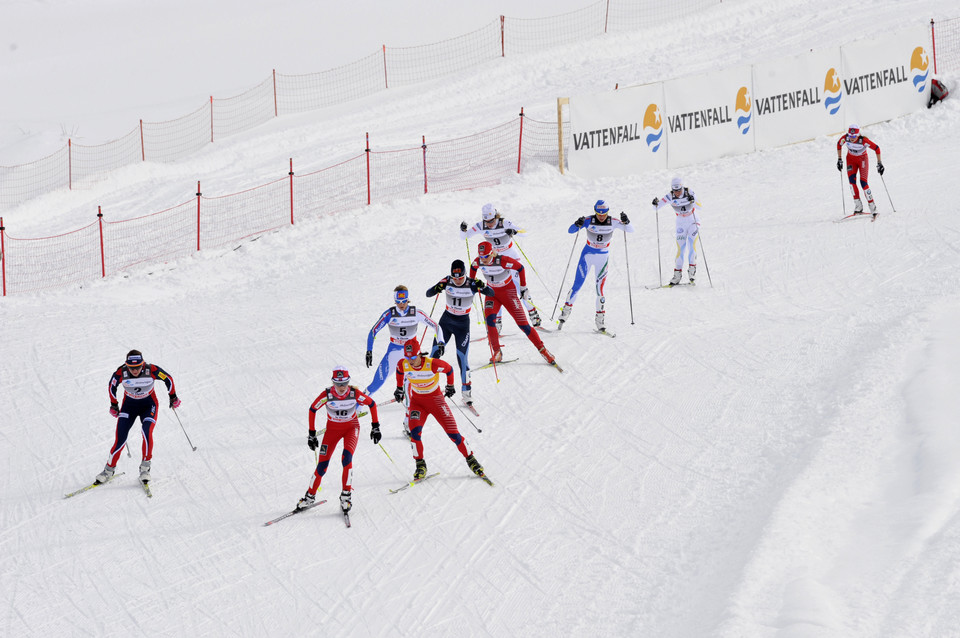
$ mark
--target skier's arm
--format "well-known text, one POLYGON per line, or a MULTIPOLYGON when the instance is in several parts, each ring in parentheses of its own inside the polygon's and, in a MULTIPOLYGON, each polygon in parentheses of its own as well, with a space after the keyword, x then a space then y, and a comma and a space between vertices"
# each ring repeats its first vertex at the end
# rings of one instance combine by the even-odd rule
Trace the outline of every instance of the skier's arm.
POLYGON ((366 351, 372 351, 373 347, 373 343, 376 335, 389 321, 391 313, 389 309, 381 315, 376 324, 371 329, 368 335, 366 347, 366 351))
POLYGON ((311 405, 308 417, 308 425, 310 436, 316 436, 316 427, 315 423, 317 411, 325 405, 327 401, 327 393, 325 391, 319 395, 311 405))
POLYGON ((156 379, 163 381, 167 389, 168 395, 176 395, 175 386, 172 377, 161 368, 152 364, 148 366, 151 376, 156 379))
POLYGON ((117 390, 122 380, 122 365, 112 374, 108 387, 108 392, 111 404, 113 405, 118 404, 117 390))
POLYGON ((426 292, 426 297, 432 297, 444 290, 448 282, 447 278, 444 278, 434 285, 429 288, 426 292))
POLYGON ((371 419, 373 423, 379 422, 376 402, 372 398, 361 391, 357 389, 357 400, 359 404, 365 405, 370 408, 371 419))
POLYGON ((444 344, 444 339, 437 323, 430 318, 426 313, 419 309, 417 309, 417 316, 419 323, 428 326, 434 330, 436 338, 438 344, 444 344))

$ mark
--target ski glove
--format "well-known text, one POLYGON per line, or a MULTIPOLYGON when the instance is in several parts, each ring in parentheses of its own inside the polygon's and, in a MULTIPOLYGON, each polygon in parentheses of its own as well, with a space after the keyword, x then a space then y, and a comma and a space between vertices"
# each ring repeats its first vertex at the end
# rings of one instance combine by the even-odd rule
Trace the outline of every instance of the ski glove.
POLYGON ((652 201, 652 205, 654 206, 658 206, 659 202, 659 200, 656 196, 652 201))
POLYGON ((629 219, 625 212, 621 212, 620 217, 620 221, 624 224, 630 224, 629 219))
POLYGON ((583 227, 585 221, 585 217, 580 217, 575 221, 575 225, 579 228, 583 227))
POLYGON ((174 392, 174 394, 169 394, 170 408, 174 409, 180 407, 181 401, 174 392))
POLYGON ((436 293, 440 293, 445 289, 446 285, 446 281, 444 280, 445 281, 441 281, 436 284, 435 289, 436 293))
POLYGON ((372 366, 372 351, 368 350, 365 355, 365 359, 366 367, 369 368, 372 366))
POLYGON ((378 422, 373 422, 371 431, 370 436, 371 439, 374 444, 378 444, 381 439, 381 433, 378 422))
POLYGON ((531 302, 530 294, 526 286, 521 286, 519 291, 520 293, 520 298, 525 300, 531 302))
POLYGON ((397 387, 394 393, 394 397, 397 403, 398 402, 399 403, 403 401, 404 396, 404 392, 402 387, 397 387))
POLYGON ((508 236, 512 236, 518 233, 517 232, 515 229, 506 229, 505 232, 508 236))
POLYGON ((877 165, 877 172, 882 176, 884 172, 884 166, 882 162, 878 162, 877 165))
POLYGON ((460 225, 460 228, 461 232, 466 232, 468 229, 467 225, 465 221, 462 221, 460 225))
POLYGON ((437 343, 436 346, 436 352, 437 352, 436 356, 439 357, 443 356, 445 348, 445 344, 443 343, 437 343))
POLYGON ((837 163, 837 169, 838 171, 842 171, 843 167, 843 163, 841 158, 838 158, 837 163))
POLYGON ((119 415, 119 406, 116 402, 112 402, 110 405, 109 411, 111 416, 114 417, 118 417, 119 415))
POLYGON ((319 442, 315 431, 308 433, 308 447, 312 450, 316 450, 319 446, 319 442))
POLYGON ((449 384, 445 386, 444 392, 444 396, 448 398, 452 397, 456 392, 454 385, 449 384))

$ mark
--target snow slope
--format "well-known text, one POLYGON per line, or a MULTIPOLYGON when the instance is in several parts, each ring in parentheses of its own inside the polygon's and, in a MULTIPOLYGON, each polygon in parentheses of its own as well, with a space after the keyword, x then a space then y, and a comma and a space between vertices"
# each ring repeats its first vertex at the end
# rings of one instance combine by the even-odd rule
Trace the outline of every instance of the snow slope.
MULTIPOLYGON (((881 217, 835 224, 842 211, 832 138, 690 167, 681 172, 704 203, 701 266, 697 287, 651 291, 672 264, 672 219, 654 216, 648 201, 666 190, 670 173, 586 181, 542 165, 493 188, 379 204, 349 214, 310 220, 246 243, 69 289, 0 299, 0 483, 0 635, 689 636, 950 636, 960 624, 960 538, 957 413, 960 226, 956 219, 960 102, 954 100, 865 131, 883 147, 884 182, 871 171, 881 217), (396 405, 381 408, 385 454, 367 438, 369 418, 364 418, 355 462, 353 528, 345 529, 336 510, 340 469, 335 461, 324 480, 325 505, 266 529, 261 523, 293 507, 309 481, 315 459, 305 442, 307 409, 336 364, 346 364, 361 387, 372 377, 363 364, 364 337, 399 282, 410 285, 415 303, 429 309, 424 293, 465 252, 456 230, 490 200, 527 231, 519 241, 539 275, 530 277, 533 300, 550 316, 574 241, 564 229, 601 197, 631 216, 637 232, 614 241, 607 309, 614 340, 592 334, 593 290, 584 286, 568 326, 543 338, 567 371, 560 376, 506 320, 505 353, 521 362, 473 374, 481 434, 456 412, 462 432, 497 486, 473 479, 455 448, 432 421, 425 429, 426 462, 442 476, 401 494, 391 495, 414 471, 396 405), (198 451, 192 452, 173 413, 163 407, 155 435, 154 498, 148 501, 136 485, 137 439, 117 481, 68 501, 61 496, 87 483, 101 468, 114 435, 105 390, 110 375, 131 347, 172 373, 184 404, 177 414, 198 451)), ((520 105, 548 120, 556 99, 846 41, 854 30, 879 31, 956 12, 948 2, 756 2, 745 0, 652 32, 606 38, 555 54, 493 64, 466 78, 276 122, 175 165, 127 168, 87 191, 51 194, 4 214, 21 236, 61 233, 98 203, 140 214, 161 209, 199 178, 225 193, 267 180, 290 155, 323 167, 357 146, 368 129, 387 146, 468 134, 514 116, 520 105)), ((475 367, 486 358, 485 342, 476 342, 470 355, 475 367)))

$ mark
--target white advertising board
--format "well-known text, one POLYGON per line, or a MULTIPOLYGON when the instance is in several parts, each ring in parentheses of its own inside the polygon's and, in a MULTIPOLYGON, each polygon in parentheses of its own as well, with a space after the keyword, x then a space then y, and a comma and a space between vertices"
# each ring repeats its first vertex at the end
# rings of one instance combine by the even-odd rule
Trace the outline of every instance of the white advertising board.
POLYGON ((844 96, 845 122, 838 132, 853 122, 861 126, 898 117, 925 107, 929 95, 932 66, 930 36, 929 29, 923 25, 892 34, 851 43, 842 47, 842 77, 844 96))
POLYGON ((571 147, 567 151, 569 170, 582 177, 623 176, 666 167, 665 129, 663 120, 662 87, 659 83, 607 93, 570 98, 571 147))
POLYGON ((667 128, 668 160, 669 167, 676 167, 725 156, 755 151, 754 137, 755 117, 751 83, 751 67, 744 66, 664 82, 665 119, 667 128))
POLYGON ((768 149, 815 138, 826 133, 842 130, 844 126, 844 104, 841 77, 841 53, 839 47, 820 51, 815 51, 791 58, 783 58, 753 65, 754 111, 757 119, 756 132, 756 148, 768 149))

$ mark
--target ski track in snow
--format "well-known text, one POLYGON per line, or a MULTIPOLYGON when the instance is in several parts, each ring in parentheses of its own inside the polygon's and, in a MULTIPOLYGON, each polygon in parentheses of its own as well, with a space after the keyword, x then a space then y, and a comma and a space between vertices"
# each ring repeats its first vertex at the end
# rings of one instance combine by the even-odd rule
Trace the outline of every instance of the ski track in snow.
MULTIPOLYGON (((497 187, 421 197, 311 220, 236 245, 67 289, 0 299, 4 341, 0 365, 0 592, 0 635, 299 635, 313 633, 359 636, 942 636, 960 625, 957 404, 960 232, 954 209, 960 190, 951 172, 960 162, 960 99, 927 110, 867 128, 883 149, 889 193, 871 165, 871 181, 881 214, 875 223, 833 224, 843 213, 832 136, 772 151, 708 162, 679 171, 704 202, 701 258, 696 287, 646 290, 673 270, 673 219, 650 208, 672 172, 588 181, 537 166, 497 187), (266 529, 261 523, 293 508, 311 479, 316 457, 306 446, 307 410, 337 364, 345 364, 361 389, 373 376, 363 365, 364 339, 398 282, 410 286, 414 303, 430 311, 425 292, 465 250, 454 229, 489 200, 527 230, 520 241, 544 280, 531 276, 530 289, 545 321, 557 297, 572 244, 564 229, 600 196, 630 214, 636 232, 628 236, 632 314, 622 237, 614 241, 606 297, 611 340, 593 333, 594 289, 588 280, 565 327, 541 336, 566 372, 558 375, 505 316, 503 354, 521 361, 472 374, 480 434, 454 409, 462 433, 496 485, 492 488, 472 476, 453 444, 431 419, 423 430, 426 459, 436 478, 398 494, 387 493, 412 477, 413 467, 397 404, 380 407, 385 454, 369 440, 370 417, 363 417, 354 466, 352 528, 346 530, 339 512, 340 452, 335 453, 319 496, 329 502, 266 529), (105 392, 110 375, 131 347, 173 374, 183 405, 177 412, 198 451, 192 451, 161 393, 150 500, 136 482, 142 437, 134 427, 116 481, 63 501, 100 471, 114 434, 105 392)), ((848 41, 851 15, 867 30, 891 29, 916 16, 952 17, 955 6, 935 1, 843 5, 798 1, 774 4, 744 1, 684 21, 697 42, 678 42, 660 30, 588 42, 556 55, 488 65, 454 84, 409 90, 270 124, 173 165, 127 168, 86 190, 50 194, 3 215, 20 236, 60 233, 101 202, 134 215, 166 207, 201 172, 206 190, 228 192, 268 180, 293 152, 320 167, 356 151, 360 130, 376 130, 379 145, 405 144, 425 131, 436 140, 471 133, 513 116, 519 103, 547 121, 558 91, 576 95, 848 41)), ((470 349, 474 367, 490 357, 485 340, 470 349)), ((386 348, 383 333, 375 341, 375 362, 386 348)), ((390 379, 374 397, 390 399, 390 379)))

